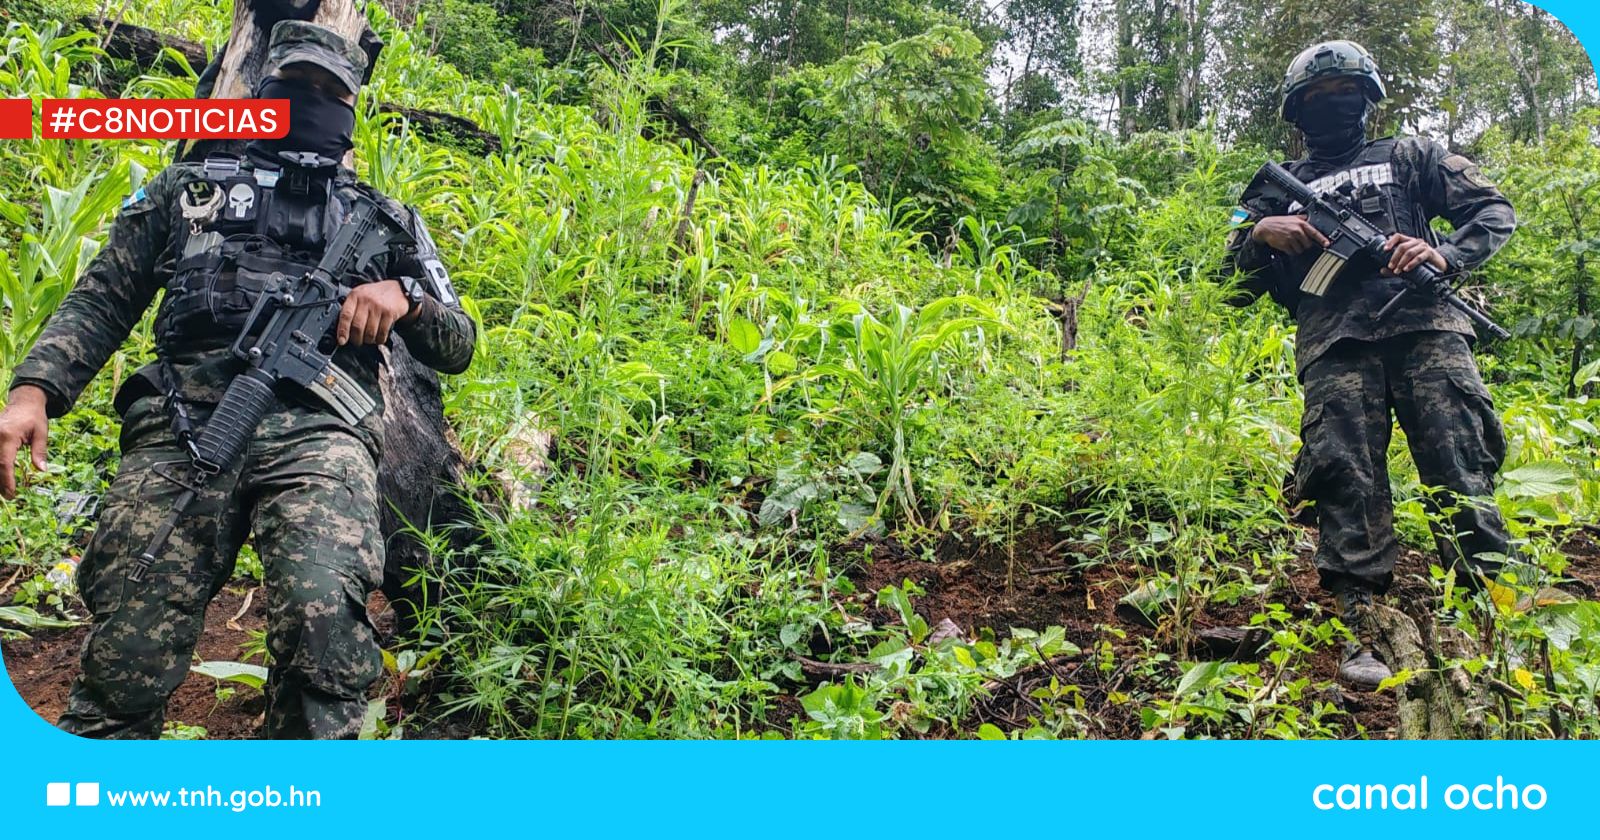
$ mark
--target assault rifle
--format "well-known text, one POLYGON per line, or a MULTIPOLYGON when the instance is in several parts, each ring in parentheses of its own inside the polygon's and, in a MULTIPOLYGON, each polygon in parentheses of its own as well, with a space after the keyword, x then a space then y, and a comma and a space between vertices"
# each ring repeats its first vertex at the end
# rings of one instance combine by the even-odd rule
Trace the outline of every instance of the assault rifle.
POLYGON ((303 276, 286 278, 262 291, 230 352, 246 363, 246 369, 231 380, 222 398, 198 436, 179 430, 180 441, 190 450, 187 476, 165 475, 184 488, 171 513, 127 575, 130 581, 140 582, 207 481, 235 464, 273 403, 279 383, 290 382, 315 394, 352 425, 376 407, 374 400, 332 360, 332 351, 324 352, 321 345, 330 334, 349 291, 343 280, 366 269, 374 259, 396 247, 415 243, 402 222, 367 195, 357 194, 350 218, 339 226, 319 263, 303 276))
MULTIPOLYGON (((1370 196, 1357 194, 1355 186, 1348 182, 1331 191, 1320 195, 1277 163, 1269 162, 1257 174, 1303 207, 1309 223, 1330 242, 1307 274, 1300 287, 1303 292, 1321 297, 1350 260, 1363 256, 1380 266, 1387 264, 1386 235, 1358 211, 1358 202, 1370 196)), ((1509 333, 1458 295, 1447 280, 1430 264, 1425 262, 1400 276, 1408 285, 1392 298, 1373 316, 1374 320, 1383 320, 1412 293, 1423 293, 1433 295, 1464 313, 1477 325, 1497 338, 1510 338, 1509 333)))

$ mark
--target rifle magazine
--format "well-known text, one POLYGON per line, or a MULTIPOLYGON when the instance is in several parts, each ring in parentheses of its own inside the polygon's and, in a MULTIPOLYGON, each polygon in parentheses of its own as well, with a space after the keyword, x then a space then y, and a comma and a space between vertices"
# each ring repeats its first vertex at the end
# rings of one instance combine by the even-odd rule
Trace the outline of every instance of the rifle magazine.
POLYGON ((356 425, 376 408, 376 403, 357 382, 338 366, 331 364, 305 387, 336 412, 347 424, 356 425))
POLYGON ((1301 291, 1316 296, 1323 296, 1348 261, 1330 250, 1322 253, 1307 274, 1301 285, 1301 291))

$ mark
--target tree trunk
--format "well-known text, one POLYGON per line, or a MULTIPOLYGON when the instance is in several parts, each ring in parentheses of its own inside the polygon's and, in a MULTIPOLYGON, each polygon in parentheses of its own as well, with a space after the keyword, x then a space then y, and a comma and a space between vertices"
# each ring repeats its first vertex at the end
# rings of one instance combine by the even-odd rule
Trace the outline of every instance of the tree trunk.
POLYGON ((1119 75, 1117 90, 1118 118, 1118 137, 1124 141, 1133 134, 1136 103, 1132 81, 1127 72, 1133 61, 1133 23, 1128 0, 1118 0, 1115 7, 1117 30, 1117 47, 1115 68, 1119 75))
MULTIPOLYGON (((1575 301, 1575 320, 1580 322, 1591 315, 1590 286, 1587 267, 1586 254, 1579 253, 1576 258, 1574 281, 1575 301)), ((1580 388, 1576 380, 1577 375, 1585 363, 1585 352, 1587 336, 1578 334, 1575 329, 1569 367, 1567 397, 1577 398, 1580 388)))
MULTIPOLYGON (((458 489, 469 469, 444 418, 438 374, 414 360, 397 337, 388 352, 380 380, 385 405, 383 458, 379 466, 381 525, 387 551, 383 591, 398 607, 403 624, 409 624, 415 612, 406 604, 437 602, 404 584, 412 575, 408 570, 426 567, 431 559, 423 545, 406 531, 411 527, 423 530, 448 524, 467 526, 451 529, 452 539, 461 545, 480 536, 458 489)), ((369 31, 366 19, 349 0, 236 0, 233 26, 226 49, 207 71, 214 80, 209 90, 212 98, 248 97, 262 77, 270 26, 289 17, 312 20, 358 42, 369 31)), ((220 141, 197 145, 183 150, 184 159, 195 159, 211 152, 242 151, 242 141, 220 141)), ((369 60, 376 60, 375 50, 369 49, 369 60)))
POLYGON ((1494 17, 1500 39, 1506 50, 1508 60, 1514 69, 1532 121, 1536 142, 1543 144, 1545 136, 1545 123, 1544 106, 1540 99, 1540 75, 1537 55, 1531 58, 1522 51, 1524 31, 1521 25, 1522 17, 1516 12, 1498 3, 1494 17), (1507 29, 1505 20, 1510 15, 1518 21, 1515 38, 1507 29))
POLYGON ((846 0, 845 10, 843 18, 841 41, 842 46, 840 56, 847 55, 850 53, 850 31, 853 8, 853 0, 846 0))
POLYGON ((1374 608, 1374 618, 1378 629, 1377 646, 1380 656, 1396 672, 1411 671, 1411 678, 1394 689, 1396 693, 1399 737, 1410 740, 1482 739, 1487 733, 1485 713, 1490 701, 1482 681, 1474 681, 1462 666, 1449 664, 1468 659, 1477 654, 1475 646, 1465 633, 1453 627, 1440 627, 1434 636, 1435 624, 1425 615, 1416 619, 1394 608, 1380 605, 1374 608))

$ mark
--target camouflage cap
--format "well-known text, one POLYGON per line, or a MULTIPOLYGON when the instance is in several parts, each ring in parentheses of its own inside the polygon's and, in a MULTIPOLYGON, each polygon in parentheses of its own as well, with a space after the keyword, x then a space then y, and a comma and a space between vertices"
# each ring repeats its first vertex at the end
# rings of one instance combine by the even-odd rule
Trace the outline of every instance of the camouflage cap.
POLYGON ((366 55, 348 40, 328 28, 309 22, 285 19, 272 28, 265 70, 267 74, 275 73, 284 66, 297 63, 310 63, 322 68, 341 81, 351 94, 358 92, 367 63, 366 55))

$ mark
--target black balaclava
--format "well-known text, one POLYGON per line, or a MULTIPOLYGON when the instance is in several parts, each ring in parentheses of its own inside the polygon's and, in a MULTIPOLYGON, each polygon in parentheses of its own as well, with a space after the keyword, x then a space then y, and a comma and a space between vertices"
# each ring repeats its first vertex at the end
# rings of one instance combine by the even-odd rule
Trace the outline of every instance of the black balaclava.
POLYGON ((1305 136, 1307 148, 1313 158, 1336 158, 1344 156, 1361 144, 1365 137, 1369 103, 1364 92, 1358 90, 1335 92, 1320 96, 1311 107, 1302 101, 1296 123, 1305 136))
POLYGON ((275 160, 280 152, 311 152, 333 161, 340 161, 353 144, 355 115, 353 107, 340 99, 310 86, 302 80, 267 77, 258 86, 255 97, 266 99, 285 99, 289 101, 290 129, 283 138, 251 141, 251 148, 275 160))

